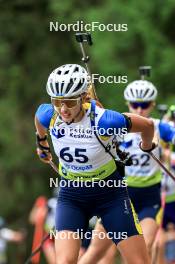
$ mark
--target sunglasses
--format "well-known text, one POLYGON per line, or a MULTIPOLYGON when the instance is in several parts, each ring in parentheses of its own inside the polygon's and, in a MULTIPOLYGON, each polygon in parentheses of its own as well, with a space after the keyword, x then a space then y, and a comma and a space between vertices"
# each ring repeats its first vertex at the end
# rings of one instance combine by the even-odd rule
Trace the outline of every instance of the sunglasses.
POLYGON ((139 107, 143 109, 146 109, 150 107, 152 102, 131 102, 129 103, 132 108, 135 109, 139 108, 139 107))
POLYGON ((61 99, 55 98, 51 98, 51 101, 54 106, 58 108, 61 108, 63 104, 66 105, 67 108, 72 108, 78 105, 78 104, 81 99, 81 97, 77 97, 79 98, 65 99, 59 98, 61 99))

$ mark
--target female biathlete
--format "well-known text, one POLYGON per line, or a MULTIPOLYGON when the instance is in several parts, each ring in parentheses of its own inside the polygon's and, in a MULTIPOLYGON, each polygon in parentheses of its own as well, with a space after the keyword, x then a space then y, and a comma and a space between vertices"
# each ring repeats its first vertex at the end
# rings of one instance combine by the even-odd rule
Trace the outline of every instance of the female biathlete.
POLYGON ((153 142, 154 128, 153 121, 137 115, 128 113, 123 114, 110 110, 102 109, 95 105, 95 101, 92 101, 88 106, 83 104, 84 102, 89 81, 88 75, 85 69, 79 65, 73 64, 66 64, 56 69, 50 74, 47 84, 47 92, 51 98, 51 104, 41 104, 36 112, 35 121, 38 145, 37 152, 40 158, 45 162, 49 162, 52 158, 47 138, 47 131, 49 130, 55 152, 59 159, 59 173, 61 176, 61 182, 56 211, 56 228, 57 232, 55 237, 56 259, 56 264, 73 264, 77 262, 82 237, 87 229, 89 219, 94 215, 100 216, 109 237, 114 241, 126 262, 130 264, 145 264, 150 263, 140 226, 132 205, 129 199, 126 186, 116 188, 123 179, 123 172, 117 164, 114 159, 116 152, 113 135, 126 132, 140 132, 140 148, 145 151, 151 151, 156 147, 153 142), (122 235, 124 231, 125 236, 122 235))
MULTIPOLYGON (((139 147, 139 143, 141 139, 140 133, 136 133, 132 134, 127 134, 121 147, 129 152, 133 161, 133 165, 129 166, 126 166, 125 171, 127 178, 128 190, 130 198, 133 204, 139 219, 143 232, 147 248, 150 256, 153 242, 158 228, 158 224, 156 220, 161 207, 160 191, 161 173, 159 165, 154 161, 148 153, 143 153, 139 147)), ((167 123, 156 119, 150 118, 150 115, 155 105, 155 100, 157 96, 157 90, 153 84, 145 80, 138 80, 129 84, 124 91, 124 96, 127 102, 130 112, 149 119, 153 121, 157 136, 166 142, 175 142, 175 129, 167 123)), ((115 262, 116 249, 110 240, 106 238, 102 241, 97 237, 95 237, 87 251, 80 261, 79 264, 86 264, 95 263, 102 264, 109 263, 111 264, 115 262)), ((98 223, 96 226, 96 232, 100 232, 104 231, 103 226, 98 223)), ((159 158, 161 149, 159 148, 154 149, 154 154, 159 158)))

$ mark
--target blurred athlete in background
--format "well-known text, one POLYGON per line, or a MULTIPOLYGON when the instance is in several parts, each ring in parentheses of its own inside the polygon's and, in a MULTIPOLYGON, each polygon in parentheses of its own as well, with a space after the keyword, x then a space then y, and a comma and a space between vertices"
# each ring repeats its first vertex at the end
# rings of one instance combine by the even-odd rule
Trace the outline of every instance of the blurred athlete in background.
MULTIPOLYGON (((126 134, 121 148, 129 152, 133 161, 133 165, 125 167, 125 172, 127 179, 128 189, 129 195, 138 215, 143 232, 148 251, 151 257, 151 251, 152 247, 158 227, 156 219, 160 212, 161 206, 160 188, 161 186, 161 171, 159 166, 151 157, 148 153, 143 153, 139 147, 140 137, 139 133, 126 134)), ((170 142, 174 144, 175 140, 175 129, 166 122, 162 122, 157 119, 150 118, 151 113, 154 108, 157 95, 157 89, 152 83, 145 80, 138 80, 129 84, 124 91, 124 96, 131 113, 137 114, 143 117, 146 117, 153 121, 157 137, 158 137, 165 142, 170 142)), ((98 261, 99 264, 111 263, 115 263, 116 249, 108 239, 100 240, 96 237, 92 242, 87 252, 80 261, 80 264, 96 263, 98 261), (111 250, 109 248, 111 244, 111 250)), ((156 156, 160 158, 161 150, 161 146, 158 146, 153 152, 156 156)), ((98 224, 96 227, 97 232, 104 231, 103 227, 98 224)))

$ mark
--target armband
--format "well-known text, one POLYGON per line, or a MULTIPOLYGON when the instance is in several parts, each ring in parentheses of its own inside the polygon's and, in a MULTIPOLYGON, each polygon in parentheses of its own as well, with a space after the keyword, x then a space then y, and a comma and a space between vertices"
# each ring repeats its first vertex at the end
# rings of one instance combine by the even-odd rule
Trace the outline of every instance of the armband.
POLYGON ((127 132, 131 132, 130 131, 132 127, 132 123, 131 118, 124 114, 122 114, 125 118, 126 119, 127 127, 127 132))
POLYGON ((47 135, 45 135, 42 139, 36 131, 36 144, 39 149, 45 151, 46 152, 50 152, 50 147, 47 147, 40 144, 40 142, 47 140, 47 135))

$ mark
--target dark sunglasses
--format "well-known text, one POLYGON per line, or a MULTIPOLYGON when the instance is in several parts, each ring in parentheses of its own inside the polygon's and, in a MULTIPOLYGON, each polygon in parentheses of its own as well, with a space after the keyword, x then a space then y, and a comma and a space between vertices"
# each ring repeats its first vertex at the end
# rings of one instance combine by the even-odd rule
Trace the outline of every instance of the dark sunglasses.
POLYGON ((139 107, 143 109, 145 109, 149 108, 152 102, 131 102, 129 103, 132 108, 135 109, 139 108, 139 107))
POLYGON ((78 98, 61 99, 55 98, 51 98, 51 100, 52 104, 56 107, 61 108, 62 105, 65 104, 67 108, 72 108, 76 106, 79 102, 81 99, 81 97, 76 97, 78 98))

